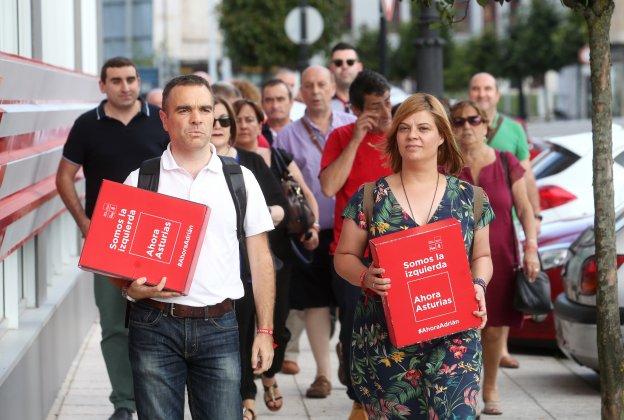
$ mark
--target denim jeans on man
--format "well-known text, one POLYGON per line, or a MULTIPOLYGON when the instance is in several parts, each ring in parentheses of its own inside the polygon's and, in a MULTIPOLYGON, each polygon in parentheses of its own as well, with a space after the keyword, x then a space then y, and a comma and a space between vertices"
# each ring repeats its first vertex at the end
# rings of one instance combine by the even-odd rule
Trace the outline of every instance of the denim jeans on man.
POLYGON ((129 316, 129 340, 130 358, 133 374, 137 412, 140 419, 159 420, 184 419, 184 397, 185 385, 188 390, 190 412, 194 419, 240 420, 242 413, 240 392, 240 366, 238 328, 234 311, 230 311, 218 318, 179 318, 139 302, 132 305, 129 316))

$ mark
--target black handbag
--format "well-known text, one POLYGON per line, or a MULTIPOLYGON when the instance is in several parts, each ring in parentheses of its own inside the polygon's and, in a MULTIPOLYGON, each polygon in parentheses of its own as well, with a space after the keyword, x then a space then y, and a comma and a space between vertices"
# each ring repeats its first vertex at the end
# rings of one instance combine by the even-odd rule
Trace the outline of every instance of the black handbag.
POLYGON ((549 277, 544 271, 540 271, 535 281, 531 283, 527 276, 519 266, 515 271, 515 293, 513 302, 515 309, 527 315, 547 315, 551 311, 553 307, 551 299, 551 289, 549 277))
POLYGON ((271 149, 275 155, 279 173, 281 174, 280 180, 287 203, 287 208, 284 209, 287 215, 287 233, 297 238, 305 233, 314 225, 315 217, 303 193, 300 185, 294 179, 288 170, 280 150, 276 148, 271 149))
MULTIPOLYGON (((520 266, 517 266, 514 271, 515 290, 513 304, 515 309, 527 315, 547 315, 553 308, 551 297, 551 290, 549 277, 545 272, 540 270, 534 282, 530 282, 527 275, 520 266)), ((507 186, 511 191, 512 185, 509 170, 509 164, 505 152, 501 152, 500 155, 502 165, 506 175, 507 186)), ((514 246, 516 263, 520 265, 520 262, 517 243, 514 246)), ((540 258, 540 268, 542 263, 540 258)))

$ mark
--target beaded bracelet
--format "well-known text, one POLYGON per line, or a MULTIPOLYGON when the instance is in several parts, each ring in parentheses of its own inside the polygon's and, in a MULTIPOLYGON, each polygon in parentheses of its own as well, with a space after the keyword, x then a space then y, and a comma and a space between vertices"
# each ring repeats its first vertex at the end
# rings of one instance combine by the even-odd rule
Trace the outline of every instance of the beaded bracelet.
POLYGON ((258 328, 257 327, 256 333, 259 334, 267 334, 273 336, 273 331, 272 329, 258 328))
POLYGON ((485 292, 487 287, 487 283, 481 278, 473 278, 473 284, 481 286, 485 292))

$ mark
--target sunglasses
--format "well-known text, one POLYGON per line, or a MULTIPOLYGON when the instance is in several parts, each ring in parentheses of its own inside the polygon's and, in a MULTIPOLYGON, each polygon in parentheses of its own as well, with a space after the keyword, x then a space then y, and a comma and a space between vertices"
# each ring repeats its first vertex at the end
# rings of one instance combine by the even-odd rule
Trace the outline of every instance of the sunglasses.
POLYGON ((483 121, 481 117, 477 115, 478 116, 470 116, 466 118, 458 117, 453 119, 452 122, 453 126, 459 128, 464 126, 467 121, 471 126, 476 126, 480 125, 483 121))
POLYGON ((219 123, 221 127, 225 128, 229 127, 231 122, 229 117, 225 116, 221 116, 223 117, 215 118, 214 120, 213 127, 215 126, 217 122, 219 123))
POLYGON ((343 63, 346 63, 350 67, 354 65, 357 61, 356 59, 348 59, 344 60, 340 59, 331 60, 333 61, 331 62, 337 67, 342 67, 343 63))

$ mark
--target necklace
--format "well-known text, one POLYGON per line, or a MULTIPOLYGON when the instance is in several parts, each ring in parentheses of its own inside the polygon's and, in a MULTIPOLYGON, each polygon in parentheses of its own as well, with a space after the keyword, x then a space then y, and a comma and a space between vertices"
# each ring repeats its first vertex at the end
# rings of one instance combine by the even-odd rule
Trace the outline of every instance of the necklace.
MULTIPOLYGON (((427 224, 430 218, 432 209, 437 193, 439 182, 440 173, 438 171, 435 190, 432 199, 429 211, 425 220, 425 224, 427 224)), ((404 183, 403 182, 402 171, 398 174, 400 174, 401 185, 406 199, 412 220, 416 223, 409 199, 405 189, 404 183)))

